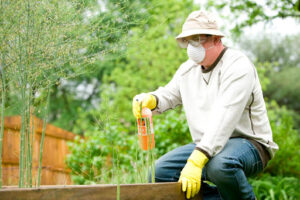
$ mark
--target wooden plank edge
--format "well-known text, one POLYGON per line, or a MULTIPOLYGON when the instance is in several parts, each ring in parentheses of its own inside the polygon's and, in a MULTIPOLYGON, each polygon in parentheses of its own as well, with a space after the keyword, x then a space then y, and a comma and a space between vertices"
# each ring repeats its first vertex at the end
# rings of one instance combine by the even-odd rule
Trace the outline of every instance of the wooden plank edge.
MULTIPOLYGON (((52 199, 61 200, 81 200, 85 199, 94 200, 113 200, 117 199, 117 185, 107 184, 102 184, 98 185, 79 185, 47 186, 42 186, 38 188, 17 188, 13 186, 7 187, 3 187, 0 191, 0 199, 11 200, 48 200, 52 199)), ((181 190, 181 184, 177 182, 160 183, 134 184, 120 184, 120 199, 123 200, 141 199, 146 200, 150 200, 154 199, 161 200, 181 200, 185 199, 185 194, 181 190)), ((197 195, 194 199, 201 200, 201 195, 197 195)))

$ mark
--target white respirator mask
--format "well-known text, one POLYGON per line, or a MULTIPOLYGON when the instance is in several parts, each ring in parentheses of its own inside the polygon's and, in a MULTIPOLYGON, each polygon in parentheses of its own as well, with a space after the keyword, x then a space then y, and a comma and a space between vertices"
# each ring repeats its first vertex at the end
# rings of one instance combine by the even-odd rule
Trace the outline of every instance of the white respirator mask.
POLYGON ((201 43, 200 45, 196 47, 190 44, 188 44, 187 51, 187 52, 189 59, 193 60, 196 64, 197 64, 201 63, 204 59, 206 54, 206 50, 213 48, 215 46, 208 47, 210 48, 205 49, 201 43))

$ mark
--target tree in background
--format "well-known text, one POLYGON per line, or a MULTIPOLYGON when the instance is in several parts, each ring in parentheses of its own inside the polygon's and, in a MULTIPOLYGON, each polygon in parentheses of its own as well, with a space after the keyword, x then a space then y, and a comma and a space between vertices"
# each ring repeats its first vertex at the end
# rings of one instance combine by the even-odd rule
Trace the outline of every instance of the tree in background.
POLYGON ((74 126, 75 121, 82 110, 90 110, 95 109, 101 100, 100 95, 101 92, 100 87, 102 83, 103 76, 110 74, 112 70, 118 66, 115 60, 124 58, 127 47, 131 29, 135 27, 145 25, 149 18, 149 14, 146 8, 150 6, 148 2, 136 0, 117 0, 107 1, 83 0, 80 15, 82 19, 78 22, 87 28, 81 35, 88 41, 80 50, 81 53, 88 57, 92 56, 94 59, 94 63, 83 64, 79 66, 89 72, 80 75, 68 80, 62 78, 54 88, 50 98, 52 103, 50 110, 50 122, 65 129, 72 131, 74 126))
MULTIPOLYGON (((113 121, 117 121, 123 123, 133 134, 134 127, 132 126, 135 120, 132 115, 131 106, 131 100, 133 96, 139 93, 155 90, 159 86, 166 84, 171 78, 181 63, 187 59, 185 51, 179 48, 175 40, 175 36, 180 32, 181 26, 186 17, 193 9, 192 1, 179 1, 175 0, 162 2, 153 0, 151 6, 140 9, 146 9, 146 13, 150 16, 148 23, 143 26, 133 28, 130 33, 130 38, 128 38, 128 46, 126 50, 126 54, 112 62, 116 67, 110 74, 106 74, 103 79, 103 83, 101 87, 101 103, 97 112, 102 114, 109 113, 113 121)), ((85 116, 86 119, 91 119, 92 125, 95 121, 93 116, 85 116)), ((95 111, 91 110, 92 115, 96 114, 95 111)), ((80 122, 76 124, 82 124, 80 122)), ((100 114, 95 115, 99 116, 100 114)))
POLYGON ((300 0, 264 0, 266 1, 247 0, 243 1, 239 0, 233 0, 229 1, 223 0, 216 1, 210 0, 205 3, 207 9, 218 9, 220 12, 222 17, 227 19, 232 22, 235 22, 232 31, 236 37, 242 33, 242 29, 246 27, 251 26, 259 22, 269 22, 277 18, 286 18, 291 17, 296 19, 300 18, 300 0))
POLYGON ((245 34, 243 36, 243 40, 239 42, 241 48, 245 50, 245 51, 253 60, 257 60, 257 62, 269 62, 274 64, 272 68, 276 71, 280 72, 288 69, 289 68, 300 68, 300 59, 299 57, 300 51, 299 47, 300 43, 300 35, 292 35, 282 36, 275 34, 259 34, 252 36, 245 34))
POLYGON ((243 41, 240 42, 241 48, 245 49, 245 52, 249 54, 250 57, 258 62, 264 63, 266 62, 271 63, 271 67, 268 70, 267 76, 269 77, 270 83, 264 93, 268 99, 272 99, 277 101, 280 106, 285 106, 295 112, 291 113, 296 121, 295 126, 298 127, 300 126, 300 88, 299 80, 300 76, 300 59, 298 55, 300 54, 299 46, 300 44, 300 35, 293 35, 281 37, 277 35, 273 34, 268 34, 259 36, 249 37, 245 36, 243 41))

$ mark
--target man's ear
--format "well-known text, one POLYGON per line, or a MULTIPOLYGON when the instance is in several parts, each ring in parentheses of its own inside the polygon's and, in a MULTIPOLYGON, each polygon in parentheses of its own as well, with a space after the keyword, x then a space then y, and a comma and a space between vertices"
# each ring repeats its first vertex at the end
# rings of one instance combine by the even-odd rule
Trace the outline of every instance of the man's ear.
POLYGON ((215 45, 219 43, 220 41, 221 43, 221 37, 219 36, 215 36, 213 40, 213 41, 215 45))

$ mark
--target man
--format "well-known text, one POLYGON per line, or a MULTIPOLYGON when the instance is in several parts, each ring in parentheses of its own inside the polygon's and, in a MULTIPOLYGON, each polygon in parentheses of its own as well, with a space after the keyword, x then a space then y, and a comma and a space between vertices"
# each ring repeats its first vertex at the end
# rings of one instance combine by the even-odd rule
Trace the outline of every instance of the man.
POLYGON ((182 189, 188 199, 195 196, 199 192, 201 185, 201 180, 207 180, 215 184, 217 188, 210 186, 206 183, 202 183, 204 199, 226 199, 230 200, 241 199, 256 199, 252 188, 246 177, 260 173, 279 147, 272 140, 272 133, 267 115, 261 87, 255 67, 247 57, 239 51, 223 46, 221 39, 224 35, 218 28, 216 21, 211 14, 201 11, 195 11, 190 14, 183 25, 182 33, 176 37, 177 41, 182 48, 187 48, 188 60, 181 65, 170 82, 166 85, 153 92, 140 94, 133 98, 133 112, 136 118, 140 117, 140 105, 152 109, 153 113, 161 113, 178 105, 182 104, 184 109, 191 134, 193 143, 172 150, 157 160, 155 168, 156 172, 155 177, 156 182, 170 182, 179 181, 182 185, 182 189))

